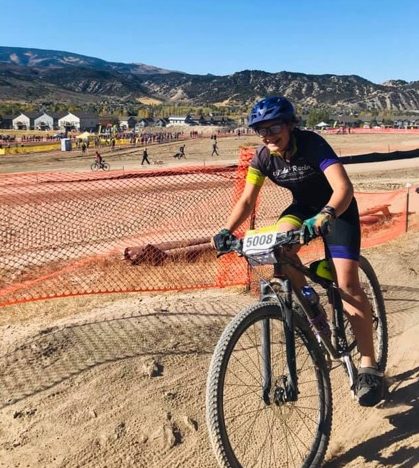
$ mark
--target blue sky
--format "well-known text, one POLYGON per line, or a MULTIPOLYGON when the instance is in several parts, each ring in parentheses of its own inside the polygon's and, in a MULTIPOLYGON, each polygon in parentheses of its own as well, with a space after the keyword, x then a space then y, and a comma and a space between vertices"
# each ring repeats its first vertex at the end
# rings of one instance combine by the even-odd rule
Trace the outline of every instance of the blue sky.
POLYGON ((271 72, 288 71, 312 74, 356 74, 377 83, 390 79, 419 80, 419 0, 201 0, 73 0, 69 1, 37 0, 1 1, 3 17, 0 30, 0 45, 70 51, 111 61, 143 63, 190 73, 224 75, 247 69, 255 69, 271 72))

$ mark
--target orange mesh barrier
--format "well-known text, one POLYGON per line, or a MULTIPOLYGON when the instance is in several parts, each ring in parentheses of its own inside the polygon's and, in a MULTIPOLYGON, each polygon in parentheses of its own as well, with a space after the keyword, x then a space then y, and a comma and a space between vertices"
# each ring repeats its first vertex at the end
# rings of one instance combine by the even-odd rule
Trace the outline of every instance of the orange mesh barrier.
MULTIPOLYGON (((236 167, 192 168, 124 173, 116 172, 104 173, 42 174, 0 176, 0 228, 2 240, 0 250, 0 304, 7 304, 43 298, 105 292, 136 291, 153 291, 214 286, 218 264, 209 243, 215 227, 222 225, 232 207, 233 193, 237 174, 236 167), (136 259, 137 266, 123 260, 123 253, 127 248, 136 259)), ((245 279, 233 274, 236 283, 243 283, 245 279)))
POLYGON ((403 128, 402 129, 394 128, 352 128, 346 127, 344 128, 333 128, 325 130, 324 131, 325 134, 419 134, 419 128, 411 128, 407 129, 403 128))
MULTIPOLYGON (((0 306, 46 298, 98 293, 142 291, 162 291, 226 286, 249 283, 249 274, 246 262, 234 255, 225 256, 218 260, 210 246, 210 237, 224 224, 243 188, 247 166, 255 148, 242 148, 239 166, 220 167, 190 167, 182 169, 100 173, 44 173, 0 175, 0 306)), ((404 231, 406 223, 406 191, 397 191, 378 194, 357 194, 363 215, 364 247, 389 240, 404 231)), ((262 191, 256 212, 256 226, 272 224, 290 201, 289 193, 267 181, 262 191)), ((248 223, 240 228, 241 233, 248 227, 248 223)), ((320 251, 312 248, 311 253, 320 251)))

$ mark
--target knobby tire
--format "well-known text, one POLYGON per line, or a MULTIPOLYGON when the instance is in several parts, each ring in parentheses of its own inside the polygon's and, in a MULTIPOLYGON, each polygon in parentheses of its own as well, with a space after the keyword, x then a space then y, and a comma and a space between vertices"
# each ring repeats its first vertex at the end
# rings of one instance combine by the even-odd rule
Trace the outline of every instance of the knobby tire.
POLYGON ((326 451, 330 435, 332 419, 332 398, 329 373, 324 357, 313 334, 306 323, 294 312, 298 385, 298 401, 267 405, 262 399, 260 337, 261 322, 269 320, 270 326, 273 381, 281 381, 286 373, 286 350, 283 338, 282 305, 277 302, 260 302, 240 312, 226 328, 220 338, 213 355, 207 381, 206 408, 207 424, 211 441, 218 463, 224 467, 253 467, 298 466, 309 467, 320 466, 326 451), (245 401, 236 403, 241 396, 245 401))

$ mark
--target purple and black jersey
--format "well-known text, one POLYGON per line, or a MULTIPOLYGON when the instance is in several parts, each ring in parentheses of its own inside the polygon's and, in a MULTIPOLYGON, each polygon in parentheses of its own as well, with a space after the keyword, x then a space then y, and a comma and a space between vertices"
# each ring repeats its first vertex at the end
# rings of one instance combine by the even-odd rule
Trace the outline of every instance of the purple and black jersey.
POLYGON ((314 132, 295 129, 291 137, 291 158, 289 162, 285 161, 280 155, 271 154, 268 148, 264 146, 258 148, 256 154, 250 164, 247 181, 256 185, 262 185, 264 178, 268 177, 276 184, 290 190, 293 196, 293 203, 320 211, 331 197, 332 189, 323 172, 329 166, 339 162, 338 157, 329 144, 320 136, 314 132))
MULTIPOLYGON (((281 214, 280 219, 290 217, 300 225, 304 220, 317 214, 330 200, 333 190, 324 174, 324 170, 331 165, 339 162, 337 155, 326 141, 320 136, 314 132, 295 129, 291 136, 291 157, 289 162, 285 160, 278 154, 271 154, 266 146, 259 147, 249 166, 246 182, 258 186, 262 186, 266 176, 279 186, 289 189, 294 197, 290 206, 281 214)), ((332 231, 325 236, 326 246, 332 258, 342 258, 358 260, 360 249, 360 229, 358 209, 354 197, 347 210, 336 219, 332 231)))

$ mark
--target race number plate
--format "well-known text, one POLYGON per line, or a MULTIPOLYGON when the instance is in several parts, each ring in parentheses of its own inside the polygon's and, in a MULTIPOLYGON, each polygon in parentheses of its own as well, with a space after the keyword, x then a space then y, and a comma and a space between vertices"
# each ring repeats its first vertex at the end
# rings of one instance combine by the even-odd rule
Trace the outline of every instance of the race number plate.
POLYGON ((250 230, 246 232, 243 243, 243 252, 248 255, 261 253, 270 249, 275 243, 278 230, 277 226, 270 226, 255 230, 250 230))

